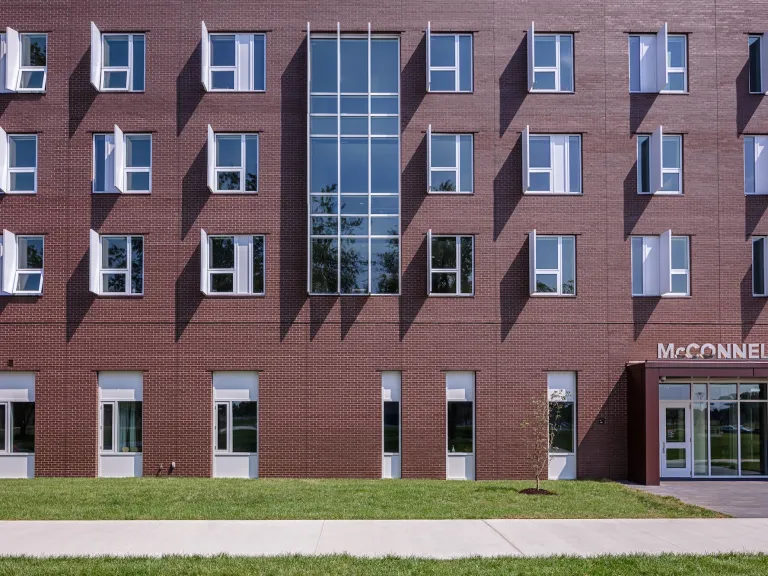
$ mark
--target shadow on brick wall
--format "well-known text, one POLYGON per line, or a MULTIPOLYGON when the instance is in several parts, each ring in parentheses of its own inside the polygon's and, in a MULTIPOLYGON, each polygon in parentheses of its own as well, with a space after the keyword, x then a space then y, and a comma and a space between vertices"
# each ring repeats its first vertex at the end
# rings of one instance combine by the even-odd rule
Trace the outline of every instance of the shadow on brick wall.
POLYGON ((528 93, 527 78, 527 37, 522 40, 499 78, 499 96, 501 105, 499 109, 499 136, 503 136, 509 127, 523 103, 528 93))
POLYGON ((501 281, 500 286, 500 314, 501 318, 500 329, 501 342, 505 341, 512 328, 525 307, 530 297, 529 290, 529 239, 526 239, 523 247, 521 247, 501 281))
POLYGON ((85 251, 76 267, 67 281, 66 288, 66 336, 67 342, 71 341, 88 312, 95 299, 95 295, 89 291, 89 251, 85 251))
POLYGON ((355 323, 359 315, 370 297, 368 296, 354 296, 356 297, 342 298, 340 299, 341 309, 341 339, 344 340, 352 327, 355 323))
POLYGON ((752 277, 753 269, 751 265, 741 280, 740 287, 741 309, 742 339, 746 340, 762 313, 768 299, 764 297, 755 297, 752 295, 753 291, 753 286, 752 277))
POLYGON ((407 128, 412 118, 418 109, 426 95, 426 39, 424 35, 403 70, 401 76, 401 125, 403 131, 407 128))
MULTIPOLYGON (((630 115, 629 119, 630 131, 630 135, 634 138, 636 133, 640 128, 647 114, 652 107, 658 96, 658 93, 630 93, 630 115)), ((646 132, 651 132, 656 129, 656 126, 646 128, 646 132)))
POLYGON ((749 89, 749 62, 747 61, 737 76, 736 80, 737 118, 737 134, 742 135, 759 105, 765 97, 759 94, 750 94, 749 89))
POLYGON ((176 84, 177 136, 181 135, 182 132, 203 98, 204 92, 204 88, 201 82, 201 45, 199 42, 188 59, 177 78, 176 84))
MULTIPOLYGON (((617 380, 597 413, 589 418, 583 418, 582 422, 591 420, 591 424, 581 440, 577 440, 577 476, 584 479, 592 478, 621 480, 626 479, 627 469, 627 447, 626 394, 627 382, 626 369, 617 380), (608 453, 616 457, 607 457, 608 453)), ((586 404, 582 403, 580 412, 586 404)))
POLYGON ((427 195, 427 160, 426 131, 424 137, 420 142, 404 169, 402 174, 401 197, 401 235, 405 233, 413 219, 416 215, 427 195))
POLYGON ((207 187, 207 143, 200 150, 182 179, 181 239, 184 240, 196 221, 200 213, 210 197, 210 193, 207 187))
POLYGON ((339 298, 338 296, 314 296, 310 301, 310 341, 313 341, 321 329, 334 306, 339 298))
POLYGON ((624 180, 623 186, 624 206, 624 236, 625 240, 632 235, 637 224, 653 197, 651 194, 638 194, 637 189, 637 162, 635 162, 624 180))
POLYGON ((745 238, 747 239, 754 234, 768 207, 768 196, 762 195, 750 195, 745 196, 745 238))
POLYGON ((280 283, 280 340, 284 341, 307 301, 307 205, 306 196, 307 192, 306 99, 306 59, 307 47, 305 38, 291 58, 281 76, 280 213, 279 279, 280 283))
POLYGON ((403 341, 413 323, 417 317, 427 298, 426 290, 427 274, 427 261, 426 232, 417 251, 402 274, 399 301, 400 341, 403 341))
POLYGON ((632 297, 633 332, 634 340, 637 341, 645 327, 648 323, 653 313, 661 299, 660 297, 632 297))
POLYGON ((494 197, 494 241, 498 239, 523 196, 522 187, 522 135, 517 141, 494 179, 493 189, 494 197))
POLYGON ((175 284, 175 335, 176 341, 180 340, 202 302, 203 296, 199 289, 200 282, 201 256, 199 243, 194 252, 185 265, 175 284))
POLYGON ((98 232, 108 217, 120 197, 120 194, 98 194, 90 193, 91 201, 91 228, 98 232))
POLYGON ((78 129, 82 121, 86 116, 98 93, 94 87, 90 84, 90 47, 83 55, 70 76, 68 82, 69 136, 71 139, 78 129))

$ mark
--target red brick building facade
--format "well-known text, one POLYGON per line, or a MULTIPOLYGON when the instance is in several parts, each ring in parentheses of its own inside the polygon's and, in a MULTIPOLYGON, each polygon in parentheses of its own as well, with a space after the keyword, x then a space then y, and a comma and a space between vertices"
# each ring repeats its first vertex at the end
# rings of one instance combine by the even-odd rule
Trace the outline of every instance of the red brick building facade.
POLYGON ((0 24, 24 32, 47 32, 47 86, 44 94, 0 93, 0 125, 6 132, 38 135, 38 186, 36 195, 0 195, 0 227, 45 237, 44 295, 0 297, 0 370, 35 372, 35 476, 97 476, 99 447, 99 372, 143 371, 143 475, 151 475, 175 462, 174 475, 212 476, 212 372, 245 370, 259 372, 259 477, 381 477, 381 371, 401 371, 402 478, 446 478, 446 371, 475 371, 475 477, 480 480, 531 476, 521 422, 530 417, 530 398, 546 396, 548 370, 577 372, 577 476, 622 479, 628 477, 628 362, 657 359, 657 343, 766 342, 765 298, 752 297, 751 236, 768 235, 768 196, 744 196, 744 135, 768 134, 768 104, 749 91, 748 34, 768 30, 767 3, 670 3, 433 1, 423 2, 150 2, 6 1, 0 7, 0 24), (355 33, 396 34, 400 40, 401 271, 399 296, 309 296, 307 292, 307 22, 313 31, 355 33), (266 295, 246 298, 211 298, 200 293, 200 228, 217 233, 266 235, 266 295), (206 93, 201 83, 201 20, 213 31, 266 33, 266 92, 206 93), (92 194, 92 134, 112 131, 116 123, 123 131, 152 133, 152 191, 150 195, 92 194), (582 195, 526 195, 522 189, 522 132, 529 125, 531 132, 582 135, 582 195), (631 235, 659 235, 667 230, 690 237, 690 297, 640 298, 632 296, 631 235), (687 35, 687 92, 680 94, 629 94, 628 34, 654 34, 666 21, 670 33, 687 35), (144 235, 144 296, 105 299, 89 292, 89 229, 102 233, 144 235), (90 22, 106 32, 143 32, 146 36, 146 89, 139 93, 97 92, 90 83, 90 22), (260 133, 258 195, 214 195, 206 187, 206 129, 210 123, 217 131, 260 133), (426 294, 428 232, 475 236, 474 297, 434 298, 426 294), (432 195, 426 193, 427 128, 474 135, 474 194, 432 195), (576 236, 576 297, 540 298, 529 296, 529 232, 576 236), (683 195, 637 195, 636 134, 652 133, 659 126, 683 139, 683 195), (473 40, 473 92, 454 94, 426 92, 427 21, 433 32, 471 32, 473 40), (534 20, 537 32, 573 33, 574 93, 529 93, 527 82, 527 32, 534 20))

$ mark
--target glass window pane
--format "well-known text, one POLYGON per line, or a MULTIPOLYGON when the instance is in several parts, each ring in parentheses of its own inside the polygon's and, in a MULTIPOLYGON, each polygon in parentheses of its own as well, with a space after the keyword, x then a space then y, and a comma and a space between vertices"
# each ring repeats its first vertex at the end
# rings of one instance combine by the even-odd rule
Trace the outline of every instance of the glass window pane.
POLYGON ((767 463, 768 455, 765 432, 768 421, 768 402, 742 402, 740 406, 740 422, 739 433, 741 448, 741 472, 742 476, 761 475, 766 475, 768 471, 767 463))
POLYGON ((312 272, 311 285, 313 293, 334 293, 338 292, 337 280, 338 276, 338 249, 337 240, 333 239, 312 239, 311 244, 311 254, 312 272))
MULTIPOLYGON (((690 384, 659 384, 659 400, 691 400, 691 389, 690 384)), ((666 441, 672 441, 674 440, 668 439, 666 441)))
POLYGON ((264 283, 265 272, 264 267, 264 236, 253 236, 253 266, 252 270, 253 274, 253 285, 252 289, 253 293, 258 294, 264 293, 265 290, 264 283))
POLYGON ((258 417, 257 402, 232 402, 232 453, 257 453, 258 449, 258 417))
MULTIPOLYGON (((371 239, 371 292, 382 294, 396 294, 399 290, 399 240, 394 238, 392 239, 371 239)), ((373 222, 375 222, 380 219, 374 219, 373 222)))
POLYGON ((239 191, 241 188, 241 171, 217 171, 217 190, 222 191, 239 191))
POLYGON ((574 453, 574 434, 575 430, 574 409, 574 404, 571 402, 549 402, 549 431, 551 442, 550 449, 550 453, 574 453))
POLYGON ((643 241, 642 237, 633 237, 631 241, 632 278, 632 294, 639 295, 643 295, 643 241))
POLYGON ((235 72, 231 70, 211 70, 211 85, 213 89, 220 90, 234 90, 235 86, 235 72))
POLYGON ((367 39, 341 39, 341 93, 368 93, 368 44, 367 39))
POLYGON ((437 294, 457 294, 456 283, 457 275, 455 272, 447 273, 441 273, 433 272, 431 275, 431 292, 437 294))
POLYGON ((451 70, 446 71, 442 70, 439 71, 433 70, 430 73, 430 91, 456 91, 456 72, 451 70))
POLYGON ((337 114, 337 108, 338 100, 336 96, 312 96, 310 100, 310 112, 313 114, 337 114))
POLYGON ((338 184, 338 170, 337 155, 338 147, 337 140, 332 138, 312 138, 310 145, 310 155, 311 159, 310 172, 311 192, 336 192, 338 184))
POLYGON ((11 402, 11 452, 16 453, 34 453, 35 427, 35 406, 34 402, 11 402))
POLYGON ((258 191, 258 156, 259 140, 258 135, 249 135, 245 137, 246 155, 245 178, 245 191, 258 191))
POLYGON ((533 172, 529 174, 529 191, 534 192, 547 192, 551 191, 550 184, 550 172, 533 172))
POLYGON ((474 422, 473 415, 473 402, 451 401, 447 403, 447 449, 449 453, 473 453, 474 422))
POLYGON ((341 123, 340 127, 342 135, 368 135, 369 126, 368 125, 368 116, 357 117, 343 116, 341 118, 341 123))
POLYGON ((677 294, 688 294, 688 279, 687 274, 671 274, 671 292, 677 294))
POLYGON ((666 87, 666 90, 675 91, 685 91, 685 73, 681 72, 669 72, 669 82, 666 87))
POLYGON ((368 96, 342 96, 340 100, 340 110, 341 114, 368 114, 368 96))
POLYGON ((534 90, 554 90, 556 87, 556 72, 552 71, 534 71, 534 84, 533 86, 534 90))
POLYGON ((680 177, 679 173, 664 173, 663 175, 661 191, 668 192, 680 192, 680 177))
POLYGON ((342 238, 341 263, 341 293, 350 294, 364 294, 368 292, 368 253, 369 249, 368 245, 369 241, 367 238, 363 239, 354 239, 342 238))
POLYGON ((15 135, 9 137, 9 168, 36 168, 36 163, 37 141, 36 136, 32 135, 27 136, 15 135))
POLYGON ((367 215, 368 211, 368 196, 349 196, 345 195, 341 197, 341 214, 352 215, 367 215))
POLYGON ((560 91, 573 91, 573 38, 569 35, 560 36, 560 91))
POLYGON ((562 294, 575 294, 575 239, 572 237, 562 237, 562 269, 561 273, 562 279, 562 294))
POLYGON ((663 168, 680 168, 680 138, 677 136, 663 136, 663 168))
POLYGON ((470 135, 462 135, 458 138, 460 139, 460 190, 463 192, 473 192, 473 137, 470 135))
POLYGON ((545 136, 546 137, 529 137, 529 166, 532 168, 551 168, 551 161, 550 138, 545 136))
POLYGON ((128 35, 104 35, 103 54, 103 65, 106 67, 129 67, 129 39, 128 35))
POLYGON ((355 217, 341 217, 341 234, 349 236, 368 236, 368 217, 357 216, 355 217))
POLYGON ((432 249, 431 247, 432 258, 431 269, 457 269, 456 252, 456 237, 452 237, 432 236, 432 249))
POLYGON ((536 270, 556 270, 559 268, 558 263, 558 237, 537 236, 536 241, 536 270))
POLYGON ((737 441, 738 435, 738 403, 710 403, 710 434, 711 476, 734 476, 738 474, 738 445, 737 441))
POLYGON ((398 104, 398 97, 391 97, 375 96, 371 98, 371 114, 398 114, 399 105, 398 104))
POLYGON ((685 65, 685 36, 669 36, 667 47, 668 66, 674 68, 683 68, 685 65))
POLYGON ((135 294, 142 293, 143 291, 143 237, 131 237, 131 292, 135 294))
POLYGON ((571 136, 569 139, 568 154, 569 152, 569 182, 570 192, 575 193, 581 192, 581 138, 578 136, 571 136))
POLYGON ((32 172, 24 172, 20 173, 12 172, 10 175, 10 190, 17 192, 29 192, 35 190, 35 174, 32 172))
POLYGON ((768 395, 766 393, 766 383, 748 383, 748 384, 739 384, 739 396, 741 400, 764 400, 768 399, 768 395))
POLYGON ((536 34, 534 40, 534 67, 555 67, 557 63, 557 55, 556 36, 552 35, 542 35, 536 34))
POLYGON ((650 193, 650 138, 647 136, 638 136, 638 154, 637 167, 638 189, 641 192, 646 193, 650 193))
POLYGON ((710 384, 710 400, 733 400, 737 399, 737 388, 736 384, 710 384))
POLYGON ((380 217, 380 218, 371 218, 371 235, 397 236, 399 226, 397 217, 380 217))
POLYGON ((337 43, 335 39, 311 39, 311 79, 310 88, 311 92, 324 92, 335 93, 338 91, 337 82, 337 43))
POLYGON ((472 73, 473 69, 472 60, 472 36, 462 34, 459 38, 459 91, 472 91, 472 73))
POLYGON ((145 171, 140 172, 126 172, 126 187, 128 191, 148 191, 150 187, 150 177, 149 172, 145 171))
POLYGON ((236 40, 235 35, 210 35, 210 66, 232 67, 236 66, 236 40))
POLYGON ((102 237, 102 268, 112 270, 127 270, 127 251, 128 253, 127 237, 102 237))
POLYGON ((630 83, 630 91, 635 92, 639 92, 641 87, 640 80, 640 40, 639 36, 629 36, 629 61, 630 83))
POLYGON ((17 268, 22 269, 43 269, 43 258, 44 242, 43 237, 37 236, 17 236, 18 256, 17 268))
POLYGON ((104 70, 104 89, 120 89, 124 90, 128 88, 128 71, 108 71, 104 70))
POLYGON ((399 42, 394 39, 371 39, 371 92, 378 93, 398 93, 399 89, 399 42))
POLYGON ((20 34, 22 54, 21 55, 21 66, 46 66, 47 48, 47 36, 44 34, 20 34))
POLYGON ((686 442, 686 408, 678 407, 674 407, 666 407, 664 411, 664 441, 669 442, 686 442))
POLYGON ((211 237, 209 240, 210 244, 209 269, 234 269, 234 255, 235 249, 234 237, 229 236, 227 237, 211 237))
POLYGON ((457 190, 456 182, 457 178, 457 174, 455 170, 432 170, 431 175, 431 191, 454 192, 457 190))
POLYGON ((383 404, 383 431, 384 443, 383 452, 389 454, 396 454, 400 452, 400 415, 399 402, 393 401, 385 401, 383 404))
POLYGON ((755 145, 753 137, 744 137, 744 155, 745 177, 745 193, 755 193, 755 145))
POLYGON ((321 196, 313 196, 311 198, 311 214, 338 214, 338 197, 325 195, 321 196))
POLYGON ((371 196, 371 214, 399 214, 399 198, 396 196, 371 196))
POLYGON ((456 41, 455 36, 449 35, 432 35, 430 49, 431 63, 431 67, 452 67, 456 66, 456 49, 455 45, 456 41))
POLYGON ((113 404, 102 404, 102 450, 107 451, 113 451, 113 404))
POLYGON ((314 135, 336 135, 338 132, 338 120, 336 116, 331 117, 321 116, 313 116, 310 118, 311 134, 314 135))
POLYGON ((331 217, 312 217, 311 221, 312 225, 312 234, 322 236, 335 236, 338 232, 338 216, 333 216, 331 217))
POLYGON ((20 89, 34 90, 42 89, 45 77, 45 72, 41 71, 21 71, 20 89))
POLYGON ((265 90, 266 84, 266 71, 265 67, 266 39, 265 35, 261 34, 255 34, 253 40, 253 66, 254 90, 265 90))
POLYGON ((210 291, 213 293, 234 293, 234 273, 215 273, 210 275, 210 291))
POLYGON ((676 269, 688 269, 688 243, 687 238, 681 237, 673 237, 671 240, 671 268, 676 269))
POLYGON ((455 168, 457 166, 456 137, 453 135, 439 135, 433 134, 431 142, 431 167, 435 168, 440 167, 451 167, 455 168))
POLYGON ((18 275, 18 280, 16 288, 16 291, 23 292, 41 292, 41 284, 42 278, 39 273, 29 273, 21 274, 18 275))
POLYGON ((368 140, 359 138, 341 138, 341 157, 340 161, 341 181, 340 186, 341 192, 367 192, 369 188, 368 177, 369 179, 368 162, 368 140))
POLYGON ((761 48, 762 37, 758 36, 750 36, 748 41, 749 51, 749 88, 750 92, 760 92, 762 84, 761 79, 761 48))
POLYGON ((460 253, 461 263, 461 294, 473 294, 473 237, 461 237, 460 253))
POLYGON ((0 450, 6 450, 6 404, 0 404, 0 450))
POLYGON ((118 402, 118 451, 123 452, 138 453, 142 452, 142 402, 118 402))
POLYGON ((536 293, 557 293, 558 289, 557 282, 557 274, 546 274, 536 273, 536 293))
POLYGON ((709 476, 709 454, 708 409, 706 403, 694 403, 692 412, 693 424, 693 450, 694 476, 709 476))
POLYGON ((102 274, 102 291, 105 293, 119 293, 123 294, 126 293, 126 273, 116 273, 112 274, 102 274))
POLYGON ((219 451, 227 451, 227 438, 228 434, 227 427, 227 420, 228 404, 216 404, 216 428, 217 432, 216 437, 216 445, 215 449, 219 451))
POLYGON ((395 117, 373 117, 371 120, 371 135, 399 135, 399 119, 395 117))
POLYGON ((134 35, 133 46, 133 59, 132 82, 132 89, 136 91, 143 91, 145 87, 145 42, 144 35, 134 35))
POLYGON ((216 135, 216 167, 237 167, 241 166, 241 135, 216 135))
POLYGON ((125 135, 126 155, 126 167, 151 167, 151 135, 125 135))

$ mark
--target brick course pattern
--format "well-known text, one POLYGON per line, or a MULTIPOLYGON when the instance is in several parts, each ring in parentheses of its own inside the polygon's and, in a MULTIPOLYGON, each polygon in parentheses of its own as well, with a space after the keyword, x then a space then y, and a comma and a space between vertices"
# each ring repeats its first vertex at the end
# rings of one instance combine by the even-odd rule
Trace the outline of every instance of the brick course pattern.
POLYGON ((476 370, 476 475, 478 479, 530 477, 521 428, 533 396, 545 394, 547 370, 578 370, 578 476, 624 479, 627 473, 626 363, 656 357, 656 342, 767 342, 766 300, 751 297, 751 234, 768 235, 768 197, 744 197, 742 134, 768 134, 768 102, 748 92, 747 33, 768 30, 768 2, 555 1, 364 0, 223 2, 169 0, 133 3, 111 0, 6 0, 0 4, 0 26, 49 33, 47 94, 39 95, 0 94, 0 125, 8 132, 39 133, 39 193, 34 196, 0 196, 0 226, 16 232, 46 234, 44 296, 0 299, 0 364, 4 369, 37 370, 36 476, 93 476, 97 474, 98 370, 144 370, 144 475, 175 461, 177 475, 210 476, 212 471, 212 370, 260 370, 260 477, 379 477, 381 473, 380 370, 402 370, 402 477, 445 478, 445 370, 476 370), (306 290, 307 227, 306 222, 306 22, 316 31, 360 32, 400 32, 401 42, 402 269, 400 297, 307 297, 306 290), (204 298, 199 291, 200 227, 211 233, 266 233, 266 296, 250 298, 204 298), (211 31, 267 32, 267 93, 204 93, 200 79, 200 21, 211 31), (691 236, 691 298, 631 298, 629 236, 669 230, 691 236), (533 132, 583 133, 583 196, 522 196, 521 133, 527 124, 533 132), (153 190, 150 196, 92 195, 92 133, 110 131, 115 123, 127 132, 153 133, 153 190), (671 33, 688 33, 689 95, 632 95, 628 94, 628 32, 653 33, 666 21, 671 33), (145 235, 145 295, 140 298, 97 298, 88 292, 88 229, 145 235), (218 131, 260 131, 260 193, 256 196, 211 196, 206 186, 206 125, 218 131), (89 83, 91 20, 104 32, 146 32, 146 93, 97 93, 89 83), (426 230, 476 236, 476 286, 473 298, 426 298, 426 230), (430 123, 435 131, 475 132, 475 193, 470 196, 427 196, 425 131, 430 123), (539 299, 528 297, 528 233, 535 228, 542 234, 577 234, 577 297, 539 299), (538 31, 575 32, 575 94, 527 94, 525 33, 533 20, 538 31), (684 134, 684 196, 637 196, 635 133, 650 133, 661 124, 666 132, 684 134), (471 31, 474 35, 474 94, 425 94, 426 21, 434 31, 471 31))

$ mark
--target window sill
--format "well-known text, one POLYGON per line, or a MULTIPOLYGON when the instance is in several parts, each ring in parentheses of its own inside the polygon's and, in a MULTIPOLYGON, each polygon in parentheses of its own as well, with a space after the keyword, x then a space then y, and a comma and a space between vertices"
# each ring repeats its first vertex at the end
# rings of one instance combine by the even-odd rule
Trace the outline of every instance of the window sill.
POLYGON ((473 298, 475 293, 469 294, 454 294, 432 293, 431 292, 427 295, 430 297, 441 298, 473 298))
POLYGON ((631 298, 664 299, 689 299, 693 297, 690 295, 675 294, 653 295, 641 295, 633 294, 631 298))
POLYGON ((30 453, 31 452, 0 452, 0 458, 7 457, 21 457, 23 456, 28 457, 32 457, 36 454, 34 452, 30 453))
POLYGON ((46 89, 38 90, 22 89, 18 89, 14 91, 9 93, 24 94, 46 94, 46 89))
POLYGON ((250 93, 266 93, 266 89, 262 90, 245 90, 223 89, 215 89, 211 88, 204 91, 211 93, 233 93, 237 94, 250 93))
POLYGON ((447 452, 447 456, 450 457, 457 456, 455 457, 474 456, 474 453, 470 453, 452 452, 447 452))
POLYGON ((124 457, 139 456, 143 454, 143 452, 110 452, 100 451, 98 456, 117 456, 124 457))
POLYGON ((37 193, 36 189, 35 191, 9 191, 1 193, 0 192, 0 196, 5 195, 11 196, 16 195, 22 196, 33 195, 37 194, 37 193))
POLYGON ((653 193, 647 192, 638 192, 637 195, 640 196, 652 196, 673 197, 682 197, 685 195, 681 192, 662 191, 658 191, 653 193))
POLYGON ((535 94, 557 94, 574 95, 576 90, 571 91, 557 90, 532 89, 528 93, 535 94))
POLYGON ((139 294, 114 293, 113 293, 100 293, 96 296, 100 297, 112 299, 120 298, 131 299, 141 298, 145 295, 143 293, 139 294))
POLYGON ((569 192, 571 193, 563 192, 554 192, 532 191, 525 191, 522 195, 531 196, 544 196, 577 197, 585 195, 583 192, 569 192))
POLYGON ((259 194, 259 191, 213 191, 210 193, 216 195, 231 196, 251 196, 259 194))
POLYGON ((558 298, 575 299, 577 295, 575 294, 562 294, 540 293, 534 293, 529 296, 536 298, 558 298))
POLYGON ((428 191, 428 195, 441 196, 472 196, 475 194, 474 191, 465 192, 459 191, 451 192, 453 191, 428 191))
POLYGON ((474 90, 470 91, 449 91, 431 90, 427 90, 427 93, 436 94, 451 94, 466 95, 470 95, 474 94, 474 90))
POLYGON ((258 456, 258 452, 230 452, 214 451, 214 456, 224 456, 239 457, 243 457, 258 456))
POLYGON ((261 298, 265 296, 265 293, 242 294, 226 293, 205 293, 204 295, 208 297, 219 298, 261 298))
POLYGON ((102 88, 97 91, 100 93, 121 93, 140 94, 144 94, 145 90, 118 89, 102 88))
POLYGON ((660 92, 652 91, 629 91, 630 96, 637 95, 641 96, 650 95, 690 95, 690 91, 658 91, 660 92))
POLYGON ((398 293, 363 293, 359 294, 337 293, 313 293, 309 292, 307 296, 314 297, 398 297, 402 294, 398 293))

